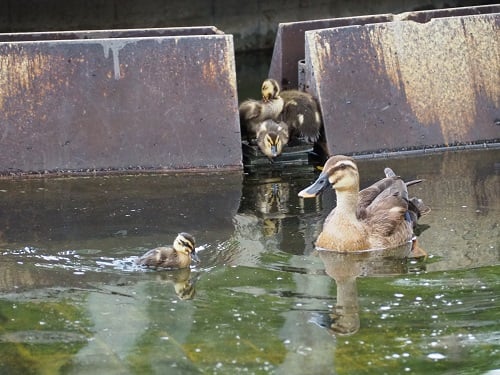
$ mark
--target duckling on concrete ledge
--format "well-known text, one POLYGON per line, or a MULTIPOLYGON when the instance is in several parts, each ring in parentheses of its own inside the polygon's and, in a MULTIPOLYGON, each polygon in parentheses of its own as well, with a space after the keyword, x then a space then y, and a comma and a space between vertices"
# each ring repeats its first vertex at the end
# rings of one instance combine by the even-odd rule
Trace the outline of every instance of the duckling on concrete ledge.
POLYGON ((241 103, 239 107, 240 121, 242 134, 246 134, 247 139, 250 143, 257 137, 257 133, 262 122, 269 119, 277 120, 283 109, 283 100, 279 95, 279 84, 274 80, 265 80, 261 86, 262 100, 257 100, 249 99, 241 103))
POLYGON ((290 140, 294 140, 301 138, 310 143, 316 142, 320 137, 322 126, 322 119, 318 104, 314 97, 308 93, 296 90, 286 90, 281 92, 280 96, 284 101, 282 116, 283 121, 289 126, 290 140))
POLYGON ((312 185, 304 189, 299 193, 300 197, 314 197, 329 186, 336 190, 337 204, 325 220, 322 231, 316 242, 316 246, 329 250, 348 251, 388 248, 394 247, 413 240, 413 229, 416 221, 421 214, 426 214, 430 210, 420 201, 413 199, 409 201, 407 187, 422 180, 413 181, 406 183, 391 170, 387 168, 385 178, 364 189, 359 192, 359 174, 357 166, 352 158, 341 155, 336 155, 328 159, 321 174, 312 185), (419 207, 414 206, 417 201, 419 207))
POLYGON ((270 119, 260 123, 257 133, 257 144, 262 152, 271 160, 281 154, 284 146, 288 143, 289 136, 288 133, 288 126, 283 122, 278 123, 270 119))
POLYGON ((192 260, 199 261, 195 248, 195 240, 193 236, 188 233, 183 232, 178 234, 173 243, 173 247, 158 247, 148 251, 142 256, 136 260, 136 264, 154 268, 162 268, 179 269, 189 267, 192 260))

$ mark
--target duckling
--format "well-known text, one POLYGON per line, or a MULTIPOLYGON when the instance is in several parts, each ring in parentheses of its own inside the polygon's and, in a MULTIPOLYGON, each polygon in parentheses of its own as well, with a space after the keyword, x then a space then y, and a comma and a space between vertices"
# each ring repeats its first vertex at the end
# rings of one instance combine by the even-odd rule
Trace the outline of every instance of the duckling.
POLYGON ((262 152, 271 160, 281 154, 284 146, 288 143, 289 136, 288 135, 288 126, 283 122, 278 123, 273 120, 269 119, 261 123, 257 131, 257 144, 262 152))
POLYGON ((279 95, 279 84, 274 80, 266 79, 261 86, 262 100, 257 100, 249 99, 241 103, 239 107, 240 122, 242 126, 242 134, 246 134, 247 139, 250 142, 257 137, 257 133, 261 123, 267 119, 277 120, 282 112, 284 103, 282 98, 279 95))
MULTIPOLYGON (((393 247, 411 241, 413 237, 414 220, 418 219, 418 213, 409 213, 409 203, 407 185, 401 178, 386 170, 386 177, 367 188, 359 192, 359 174, 357 166, 352 158, 338 154, 328 159, 320 175, 313 184, 299 192, 300 197, 314 197, 330 185, 336 190, 337 205, 330 213, 324 222, 322 231, 317 239, 316 246, 327 249, 342 251, 351 251, 393 247)), ((408 183, 408 186, 421 181, 417 180, 408 183)))
POLYGON ((195 240, 193 236, 188 233, 183 232, 178 234, 173 243, 173 247, 158 247, 148 251, 142 256, 136 260, 136 264, 154 268, 166 268, 177 269, 189 267, 192 260, 199 261, 195 248, 195 240))
POLYGON ((290 138, 293 139, 303 138, 307 143, 314 143, 320 138, 322 126, 321 114, 317 103, 313 96, 308 93, 297 90, 285 90, 280 93, 281 98, 284 100, 284 104, 282 116, 283 121, 288 124, 290 132, 290 138))

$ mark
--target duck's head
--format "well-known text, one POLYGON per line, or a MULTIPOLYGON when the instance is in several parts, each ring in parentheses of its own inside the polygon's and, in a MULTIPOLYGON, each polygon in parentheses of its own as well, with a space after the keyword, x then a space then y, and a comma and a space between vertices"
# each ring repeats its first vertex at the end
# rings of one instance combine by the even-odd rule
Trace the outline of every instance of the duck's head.
POLYGON ((272 120, 266 120, 261 124, 257 133, 257 143, 260 149, 268 158, 272 159, 278 156, 282 153, 283 148, 288 142, 288 129, 285 123, 277 123, 272 120))
POLYGON ((271 100, 278 98, 280 92, 280 88, 278 83, 276 80, 272 79, 266 79, 263 83, 261 89, 262 96, 262 100, 265 102, 269 102, 271 100))
POLYGON ((335 190, 340 191, 344 190, 359 189, 359 175, 357 166, 353 159, 349 157, 341 155, 337 155, 329 158, 325 164, 322 171, 319 176, 313 184, 298 193, 299 197, 307 198, 316 196, 326 189, 328 186, 332 186, 335 190))
POLYGON ((197 261, 198 263, 199 259, 195 247, 195 240, 193 236, 185 232, 180 232, 174 240, 173 247, 176 251, 190 256, 192 260, 197 261))

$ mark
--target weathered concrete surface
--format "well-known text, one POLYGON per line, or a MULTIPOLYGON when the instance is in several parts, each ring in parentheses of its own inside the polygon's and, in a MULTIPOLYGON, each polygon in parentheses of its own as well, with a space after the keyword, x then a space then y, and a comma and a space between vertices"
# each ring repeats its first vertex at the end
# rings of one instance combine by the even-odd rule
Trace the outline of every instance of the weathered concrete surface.
POLYGON ((30 38, 25 36, 24 41, 6 42, 11 36, 0 36, 0 157, 0 173, 13 173, 55 171, 82 171, 124 169, 237 168, 241 168, 241 155, 233 41, 231 35, 225 35, 212 27, 194 30, 177 29, 153 30, 149 37, 147 31, 141 36, 134 31, 80 33, 38 34, 30 38))
POLYGON ((295 89, 299 87, 298 76, 298 62, 305 59, 305 32, 309 30, 321 29, 357 25, 362 25, 368 23, 388 22, 392 20, 393 14, 378 15, 315 20, 298 22, 284 23, 279 24, 275 41, 271 63, 268 76, 275 79, 281 83, 282 89, 295 89))
POLYGON ((41 1, 27 0, 1 0, 0 5, 0 32, 33 32, 42 31, 106 29, 176 27, 212 24, 234 36, 235 51, 272 48, 278 23, 327 18, 350 17, 371 14, 396 13, 426 9, 436 9, 447 7, 476 5, 485 1, 463 0, 384 0, 380 1, 366 0, 353 1, 349 0, 289 0, 285 2, 278 0, 253 1, 227 0, 208 1, 204 0, 140 0, 45 0, 41 1))
POLYGON ((294 89, 300 86, 297 77, 298 68, 297 64, 305 59, 305 32, 312 30, 339 27, 389 22, 396 20, 411 20, 417 22, 424 23, 430 21, 432 18, 494 13, 498 12, 500 7, 497 5, 487 5, 485 6, 479 6, 456 8, 450 8, 425 11, 408 12, 399 14, 376 14, 372 15, 336 18, 311 20, 295 22, 285 22, 279 24, 274 45, 272 59, 268 76, 275 79, 282 84, 284 89, 290 88, 294 89))
POLYGON ((364 153, 398 149, 419 148, 436 145, 449 145, 500 139, 500 128, 498 124, 500 112, 500 13, 478 15, 426 19, 426 23, 411 22, 408 16, 396 18, 393 22, 307 31, 305 49, 306 82, 309 90, 320 102, 330 153, 364 153))

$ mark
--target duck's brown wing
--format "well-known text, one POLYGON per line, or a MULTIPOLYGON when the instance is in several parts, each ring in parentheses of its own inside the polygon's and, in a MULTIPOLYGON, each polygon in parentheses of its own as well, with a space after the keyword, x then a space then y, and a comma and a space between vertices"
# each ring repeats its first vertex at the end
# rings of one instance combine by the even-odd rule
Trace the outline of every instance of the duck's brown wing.
POLYGON ((405 219, 405 216, 408 209, 408 194, 405 182, 396 177, 390 177, 382 180, 368 188, 369 189, 361 199, 364 198, 363 205, 358 206, 358 211, 360 219, 365 221, 368 226, 371 227, 373 232, 381 236, 391 236, 398 228, 405 219))
POLYGON ((160 258, 160 253, 159 249, 153 249, 148 251, 136 260, 136 264, 141 265, 148 266, 154 266, 159 263, 158 262, 160 258))
POLYGON ((366 218, 366 209, 377 200, 381 200, 397 192, 399 188, 396 182, 400 179, 396 177, 387 177, 376 182, 370 186, 364 189, 359 192, 358 200, 357 215, 358 219, 362 219, 366 218))
POLYGON ((146 266, 151 267, 167 267, 174 262, 173 259, 177 258, 175 253, 172 248, 164 247, 158 247, 147 252, 136 261, 137 264, 146 266))
POLYGON ((239 109, 240 119, 245 120, 249 120, 257 118, 261 115, 262 111, 262 107, 261 102, 252 99, 248 99, 240 104, 239 109))

